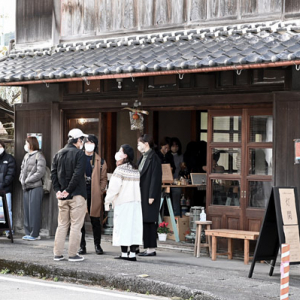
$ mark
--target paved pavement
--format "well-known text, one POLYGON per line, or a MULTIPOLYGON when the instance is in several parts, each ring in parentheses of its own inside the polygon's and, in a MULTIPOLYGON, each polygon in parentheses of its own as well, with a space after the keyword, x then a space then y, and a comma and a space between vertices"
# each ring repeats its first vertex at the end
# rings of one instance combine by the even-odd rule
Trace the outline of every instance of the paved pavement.
MULTIPOLYGON (((5 238, 0 238, 0 270, 8 269, 12 272, 40 277, 56 277, 61 281, 66 281, 113 287, 119 289, 146 294, 151 294, 169 297, 180 297, 187 300, 192 296, 196 299, 241 299, 245 300, 256 299, 279 299, 280 291, 280 271, 279 264, 276 265, 273 276, 269 277, 269 266, 264 263, 256 263, 253 276, 250 280, 248 274, 251 265, 244 265, 242 257, 236 257, 232 260, 228 260, 220 255, 215 262, 204 254, 199 258, 194 258, 191 246, 181 243, 166 244, 161 243, 157 251, 157 257, 139 257, 137 262, 115 260, 114 257, 119 255, 119 247, 113 247, 107 236, 103 238, 102 244, 105 254, 100 256, 94 253, 92 237, 88 236, 87 241, 88 254, 84 256, 86 261, 73 263, 66 261, 57 262, 53 261, 53 239, 43 239, 39 241, 31 242, 21 240, 21 237, 16 237, 13 245, 5 238)), ((300 300, 300 265, 292 265, 290 273, 290 300, 300 300)), ((65 255, 67 253, 67 242, 65 255)))

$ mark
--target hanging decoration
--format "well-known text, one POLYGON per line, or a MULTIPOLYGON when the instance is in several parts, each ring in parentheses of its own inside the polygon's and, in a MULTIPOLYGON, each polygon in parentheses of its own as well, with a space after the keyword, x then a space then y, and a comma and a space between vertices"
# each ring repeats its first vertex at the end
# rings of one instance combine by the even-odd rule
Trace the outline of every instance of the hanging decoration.
POLYGON ((134 104, 134 108, 128 108, 130 107, 122 108, 130 111, 129 114, 130 120, 131 130, 138 130, 143 131, 144 127, 143 123, 144 119, 143 114, 147 115, 150 113, 147 111, 138 109, 138 107, 142 104, 136 100, 134 104))

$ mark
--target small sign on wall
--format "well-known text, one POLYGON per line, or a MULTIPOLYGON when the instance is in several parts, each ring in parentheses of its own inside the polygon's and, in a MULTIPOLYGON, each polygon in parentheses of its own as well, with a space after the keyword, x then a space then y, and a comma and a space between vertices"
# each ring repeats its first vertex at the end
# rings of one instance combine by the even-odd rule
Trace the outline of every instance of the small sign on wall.
POLYGON ((38 141, 39 145, 39 148, 41 151, 42 147, 42 133, 27 133, 27 137, 36 137, 38 141))

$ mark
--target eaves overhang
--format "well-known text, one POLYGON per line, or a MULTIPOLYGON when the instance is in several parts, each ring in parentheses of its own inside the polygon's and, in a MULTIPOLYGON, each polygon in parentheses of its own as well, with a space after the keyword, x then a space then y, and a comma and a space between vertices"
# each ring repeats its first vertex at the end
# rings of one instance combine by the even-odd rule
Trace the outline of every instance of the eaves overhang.
POLYGON ((152 76, 175 74, 210 72, 236 70, 264 68, 283 67, 296 65, 297 69, 300 64, 300 21, 290 22, 278 22, 207 28, 202 28, 185 31, 171 32, 149 35, 142 35, 110 39, 64 44, 60 44, 53 48, 29 49, 21 51, 15 50, 8 56, 0 59, 0 85, 21 85, 75 81, 152 76))

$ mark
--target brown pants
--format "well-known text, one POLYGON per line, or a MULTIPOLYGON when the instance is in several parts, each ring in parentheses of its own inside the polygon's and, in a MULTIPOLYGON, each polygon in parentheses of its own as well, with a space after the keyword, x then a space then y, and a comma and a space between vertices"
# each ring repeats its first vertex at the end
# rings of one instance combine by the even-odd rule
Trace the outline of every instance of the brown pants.
POLYGON ((55 236, 54 251, 54 255, 59 256, 63 254, 65 240, 70 226, 68 256, 71 257, 76 256, 80 246, 81 235, 81 231, 86 213, 86 203, 85 199, 81 196, 75 196, 69 200, 58 200, 58 206, 59 210, 58 219, 58 225, 55 236))

